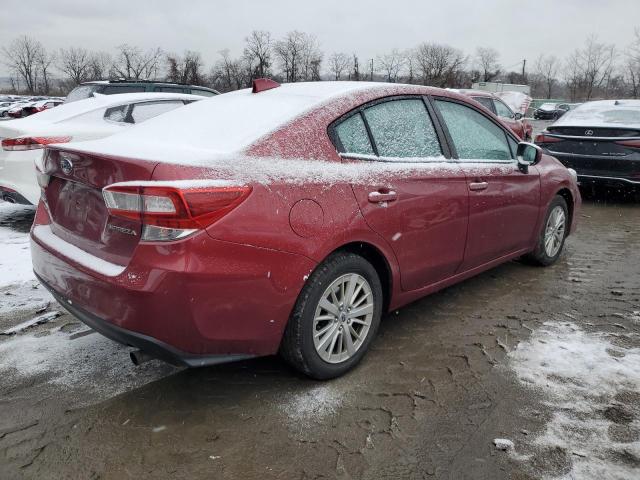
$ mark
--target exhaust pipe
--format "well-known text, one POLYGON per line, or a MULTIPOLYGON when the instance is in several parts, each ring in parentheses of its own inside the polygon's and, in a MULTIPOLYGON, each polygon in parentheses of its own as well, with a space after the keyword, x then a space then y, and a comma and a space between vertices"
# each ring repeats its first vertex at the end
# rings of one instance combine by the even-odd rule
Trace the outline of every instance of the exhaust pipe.
POLYGON ((144 363, 154 359, 156 358, 140 350, 135 350, 131 352, 130 351, 130 356, 131 360, 134 365, 138 366, 144 363))

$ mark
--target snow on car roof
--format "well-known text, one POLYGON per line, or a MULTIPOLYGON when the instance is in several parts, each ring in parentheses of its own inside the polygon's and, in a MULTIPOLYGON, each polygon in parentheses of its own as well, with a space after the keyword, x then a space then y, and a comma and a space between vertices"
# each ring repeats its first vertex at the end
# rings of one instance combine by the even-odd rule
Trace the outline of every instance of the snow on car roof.
MULTIPOLYGON (((54 123, 66 120, 71 118, 97 109, 143 101, 164 100, 176 99, 181 100, 200 100, 204 97, 194 95, 170 93, 151 93, 142 92, 138 93, 134 93, 107 95, 99 95, 78 101, 60 105, 56 107, 25 118, 12 121, 11 127, 28 128, 29 124, 54 123)), ((46 103, 51 100, 41 101, 46 103)))
POLYGON ((610 127, 615 126, 633 128, 640 128, 640 100, 605 100, 585 103, 568 112, 555 122, 554 126, 602 127, 610 127))
POLYGON ((389 88, 385 84, 365 82, 302 82, 282 85, 277 88, 252 94, 251 88, 211 97, 186 107, 169 112, 106 139, 71 144, 68 148, 84 152, 151 160, 170 161, 178 156, 192 155, 194 159, 213 154, 224 154, 241 151, 262 137, 309 111, 335 99, 358 91, 389 88))

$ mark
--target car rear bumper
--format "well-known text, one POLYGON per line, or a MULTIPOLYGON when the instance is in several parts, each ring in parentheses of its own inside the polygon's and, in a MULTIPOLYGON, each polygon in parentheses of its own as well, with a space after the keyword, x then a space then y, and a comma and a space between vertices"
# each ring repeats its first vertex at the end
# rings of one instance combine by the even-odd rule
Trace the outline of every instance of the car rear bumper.
POLYGON ((140 349, 151 356, 177 366, 194 367, 212 365, 252 358, 256 355, 239 354, 217 355, 194 355, 179 350, 161 341, 149 336, 122 328, 99 317, 73 304, 73 302, 55 290, 45 281, 36 274, 39 281, 66 310, 89 327, 108 338, 119 343, 140 349))
POLYGON ((593 155, 587 155, 573 154, 562 152, 557 152, 543 146, 548 154, 554 156, 564 165, 575 170, 580 184, 603 184, 617 186, 640 186, 640 172, 637 167, 633 167, 639 162, 636 160, 624 160, 624 169, 621 168, 621 161, 615 158, 593 155))
POLYGON ((634 180, 625 178, 594 175, 588 175, 578 174, 578 180, 580 184, 596 184, 617 186, 640 187, 640 180, 634 180))
MULTIPOLYGON (((128 265, 110 275, 86 267, 92 263, 85 258, 75 259, 66 256, 74 249, 55 249, 36 235, 33 228, 31 236, 32 261, 36 275, 52 291, 63 306, 85 323, 112 339, 140 348, 148 353, 182 365, 200 365, 276 353, 291 311, 308 274, 315 266, 313 261, 303 256, 253 246, 215 240, 204 232, 171 244, 139 244, 128 265)), ((43 209, 41 204, 35 219, 37 225, 43 209)))

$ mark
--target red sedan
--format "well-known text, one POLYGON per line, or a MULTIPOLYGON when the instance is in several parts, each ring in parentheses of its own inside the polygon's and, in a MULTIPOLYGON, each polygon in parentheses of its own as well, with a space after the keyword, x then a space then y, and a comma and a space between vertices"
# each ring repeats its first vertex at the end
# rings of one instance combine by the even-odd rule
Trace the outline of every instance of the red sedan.
POLYGON ((336 377, 358 364, 370 345, 384 313, 522 255, 536 263, 549 266, 559 258, 566 236, 574 230, 581 201, 574 174, 534 145, 522 143, 498 118, 462 94, 434 88, 359 82, 323 82, 282 85, 262 79, 253 88, 218 96, 169 112, 107 139, 49 147, 38 175, 42 193, 31 235, 34 268, 38 277, 68 311, 109 338, 136 347, 134 362, 156 357, 179 365, 200 366, 280 352, 295 368, 317 379, 336 377))

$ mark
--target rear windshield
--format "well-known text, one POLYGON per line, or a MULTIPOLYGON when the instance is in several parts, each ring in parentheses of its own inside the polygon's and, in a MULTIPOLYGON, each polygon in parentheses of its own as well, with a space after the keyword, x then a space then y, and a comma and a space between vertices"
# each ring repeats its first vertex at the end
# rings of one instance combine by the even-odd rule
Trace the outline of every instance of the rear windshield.
POLYGON ((64 103, 68 103, 89 98, 97 91, 100 89, 101 85, 80 85, 71 91, 67 96, 64 103))

